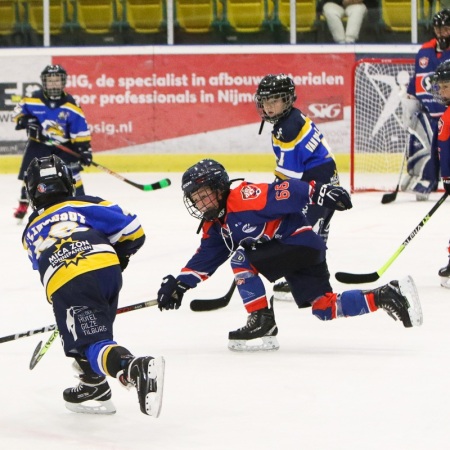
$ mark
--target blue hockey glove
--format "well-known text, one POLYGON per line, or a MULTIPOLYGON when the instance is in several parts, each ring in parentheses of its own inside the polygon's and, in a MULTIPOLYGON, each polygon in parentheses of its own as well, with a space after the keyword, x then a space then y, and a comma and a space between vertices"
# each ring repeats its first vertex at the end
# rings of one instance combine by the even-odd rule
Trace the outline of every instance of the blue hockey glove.
POLYGON ((187 285, 176 280, 172 275, 167 275, 169 276, 164 277, 160 288, 157 295, 158 307, 161 310, 177 309, 180 307, 184 293, 191 288, 187 285))
POLYGON ((450 195, 450 178, 443 178, 443 186, 445 190, 446 193, 450 195))
POLYGON ((312 181, 310 184, 313 188, 311 199, 312 203, 334 210, 342 211, 353 208, 349 193, 342 187, 312 181))
POLYGON ((78 145, 75 149, 79 154, 80 163, 84 166, 90 166, 92 163, 92 150, 89 145, 78 145))

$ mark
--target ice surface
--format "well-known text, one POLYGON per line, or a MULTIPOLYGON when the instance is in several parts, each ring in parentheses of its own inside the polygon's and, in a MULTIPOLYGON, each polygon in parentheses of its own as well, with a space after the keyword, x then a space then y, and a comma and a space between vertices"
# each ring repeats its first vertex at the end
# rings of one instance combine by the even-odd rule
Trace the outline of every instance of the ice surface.
MULTIPOLYGON (((291 303, 275 303, 280 351, 254 354, 237 354, 227 349, 227 332, 244 325, 247 316, 236 292, 228 307, 214 312, 194 313, 188 307, 192 298, 213 298, 225 294, 232 280, 231 268, 225 263, 211 279, 186 294, 181 310, 161 312, 155 307, 118 315, 115 327, 116 340, 138 355, 163 355, 166 360, 166 378, 163 407, 159 420, 141 414, 135 392, 123 389, 116 380, 110 379, 117 412, 114 416, 90 416, 71 413, 63 407, 62 390, 78 383, 57 341, 32 372, 27 368, 36 343, 49 337, 49 333, 0 344, 1 385, 0 440, 1 449, 66 450, 135 450, 148 449, 171 450, 241 450, 296 449, 307 450, 416 450, 448 448, 450 341, 448 308, 450 291, 439 286, 438 269, 447 263, 449 201, 442 206, 377 283, 364 287, 375 286, 410 273, 416 282, 424 313, 424 326, 407 330, 382 311, 359 317, 320 323, 308 310, 299 310, 291 303)), ((132 260, 125 273, 120 306, 154 299, 163 275, 176 274, 198 246, 197 221, 188 215, 181 198, 180 174, 169 174, 174 184, 160 191, 142 192, 104 173, 85 174, 86 192, 112 200, 139 215, 149 240, 132 260)), ((354 209, 337 213, 332 223, 328 259, 330 271, 371 272, 378 270, 397 249, 442 194, 433 194, 428 202, 416 202, 413 196, 401 193, 393 204, 381 205, 382 193, 354 194, 354 209)), ((37 271, 33 272, 20 241, 23 225, 18 226, 12 215, 21 186, 14 175, 0 175, 0 207, 2 276, 0 286, 0 337, 54 323, 51 307, 47 305, 37 271)), ((168 174, 125 174, 143 183, 156 181, 168 174)), ((232 178, 244 175, 252 181, 272 181, 272 174, 232 174, 232 178)), ((332 278, 336 292, 357 286, 344 286, 332 278)))

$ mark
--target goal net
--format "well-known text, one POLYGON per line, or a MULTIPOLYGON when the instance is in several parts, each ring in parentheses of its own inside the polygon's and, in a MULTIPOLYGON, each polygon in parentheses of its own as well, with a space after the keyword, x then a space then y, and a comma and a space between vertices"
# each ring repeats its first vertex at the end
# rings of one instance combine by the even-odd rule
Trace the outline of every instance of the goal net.
POLYGON ((401 92, 407 87, 410 78, 414 73, 414 60, 404 59, 365 59, 357 62, 355 66, 353 83, 352 102, 353 108, 350 171, 351 191, 385 191, 394 190, 398 182, 402 162, 409 136, 402 126, 401 92))

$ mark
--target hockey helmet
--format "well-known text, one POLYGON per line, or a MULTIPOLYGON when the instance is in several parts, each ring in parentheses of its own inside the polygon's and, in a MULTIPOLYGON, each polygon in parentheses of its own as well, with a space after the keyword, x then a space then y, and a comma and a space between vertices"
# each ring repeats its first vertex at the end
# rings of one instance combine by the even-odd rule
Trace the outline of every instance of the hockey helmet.
POLYGON ((205 159, 200 161, 186 170, 182 177, 182 188, 184 196, 184 203, 188 211, 193 217, 210 221, 223 216, 225 212, 226 201, 230 188, 230 182, 229 177, 223 165, 216 161, 211 159, 205 159), (193 200, 192 195, 198 192, 198 197, 193 200))
POLYGON ((47 97, 53 100, 59 100, 62 96, 66 85, 67 77, 67 73, 63 67, 59 65, 49 65, 45 67, 40 76, 44 92, 47 97))
POLYGON ((52 155, 48 157, 39 158, 34 158, 29 165, 25 174, 24 180, 27 193, 31 206, 36 210, 41 208, 46 205, 66 198, 75 195, 75 181, 70 170, 64 162, 57 155, 52 155))
POLYGON ((274 74, 269 74, 262 79, 259 84, 254 98, 257 110, 262 119, 270 123, 274 124, 289 113, 296 98, 295 89, 295 85, 292 79, 288 76, 284 74, 272 75, 274 74), (264 101, 271 99, 278 99, 280 97, 284 103, 284 108, 280 113, 274 116, 270 116, 266 114, 263 107, 264 101))
POLYGON ((450 44, 450 34, 442 33, 442 27, 450 27, 450 9, 443 9, 434 15, 432 22, 433 22, 433 27, 435 36, 439 44, 440 50, 445 50, 449 48, 450 44))

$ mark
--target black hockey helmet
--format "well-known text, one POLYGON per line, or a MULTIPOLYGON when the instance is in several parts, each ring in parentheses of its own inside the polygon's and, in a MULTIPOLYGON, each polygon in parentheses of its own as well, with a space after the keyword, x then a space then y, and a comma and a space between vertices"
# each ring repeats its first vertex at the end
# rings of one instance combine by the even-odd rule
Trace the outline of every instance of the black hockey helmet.
POLYGON ((64 162, 57 155, 52 155, 48 157, 39 158, 34 158, 29 165, 25 174, 24 180, 27 193, 31 206, 36 210, 41 208, 46 205, 62 199, 75 195, 75 181, 70 170, 64 162))
POLYGON ((450 44, 450 36, 441 36, 439 29, 442 27, 450 26, 450 9, 443 9, 434 15, 432 20, 433 24, 434 33, 439 45, 440 50, 445 50, 449 48, 450 44))
POLYGON ((439 83, 450 82, 450 59, 441 63, 437 68, 434 74, 431 78, 431 91, 435 100, 440 103, 446 105, 450 105, 450 98, 442 97, 439 83))
POLYGON ((40 76, 44 92, 46 96, 53 100, 59 100, 62 96, 66 85, 67 77, 67 73, 63 67, 59 65, 49 65, 45 67, 40 76), (59 83, 54 83, 55 81, 59 81, 59 83))
POLYGON ((289 113, 295 100, 296 100, 295 85, 292 79, 288 76, 284 74, 276 74, 278 75, 269 74, 262 79, 259 84, 254 98, 257 110, 263 120, 273 124, 289 113), (263 104, 264 100, 280 98, 283 99, 285 107, 281 113, 275 116, 269 117, 264 111, 263 104))
POLYGON ((225 213, 225 207, 230 188, 230 182, 229 177, 223 165, 216 161, 211 159, 203 159, 186 170, 182 177, 182 188, 184 196, 184 203, 189 213, 196 218, 210 221, 223 216, 225 213), (209 190, 203 189, 199 194, 202 204, 201 209, 197 208, 196 204, 192 199, 192 195, 203 188, 209 188, 209 190))

